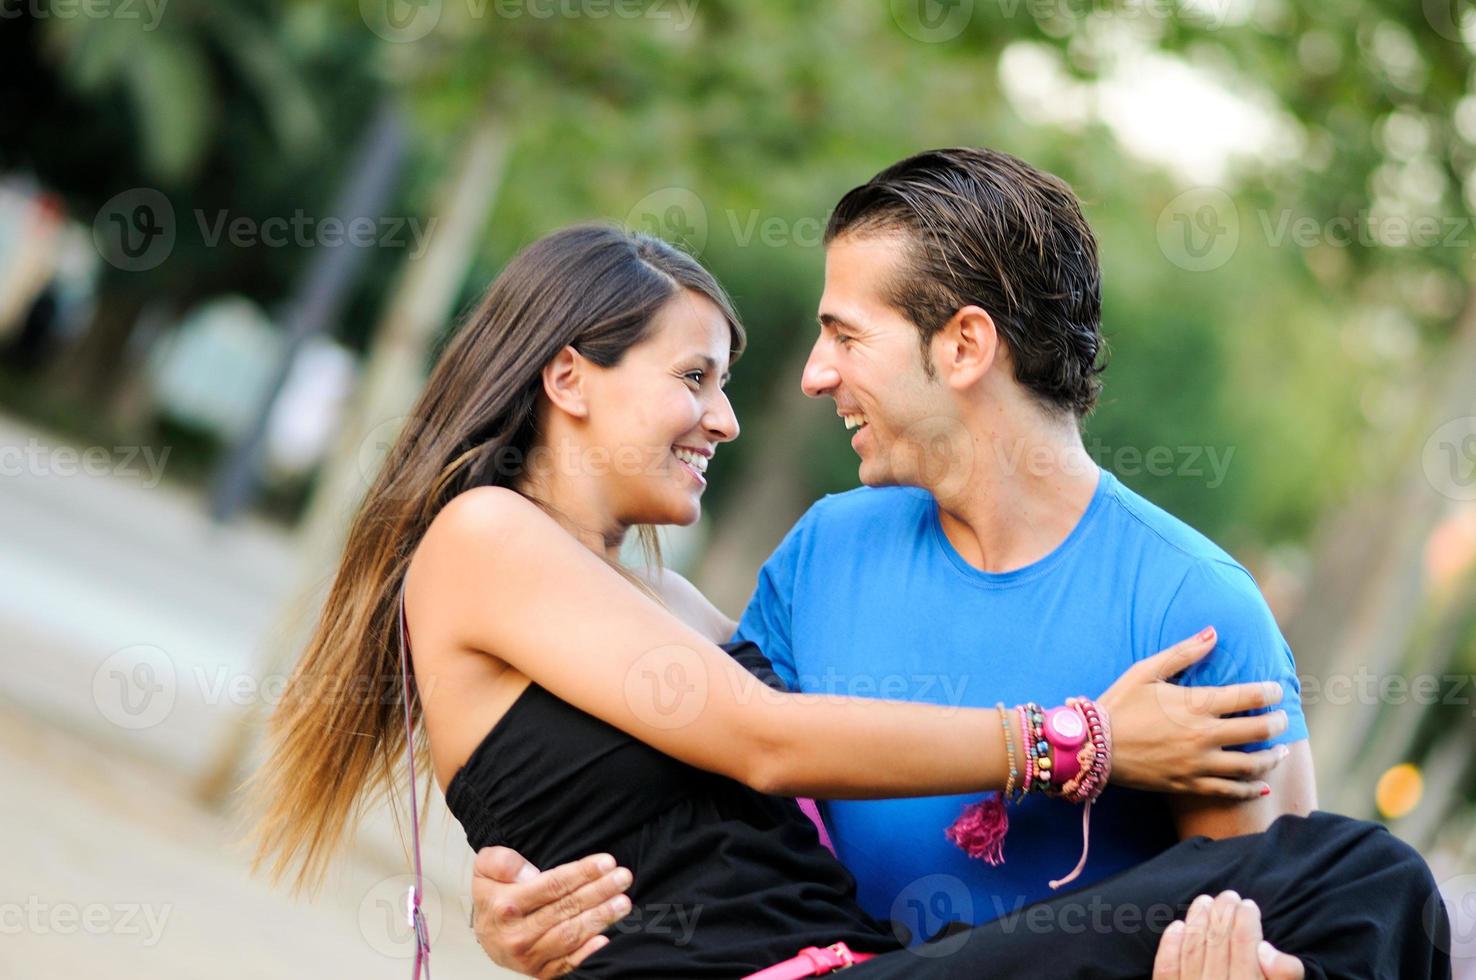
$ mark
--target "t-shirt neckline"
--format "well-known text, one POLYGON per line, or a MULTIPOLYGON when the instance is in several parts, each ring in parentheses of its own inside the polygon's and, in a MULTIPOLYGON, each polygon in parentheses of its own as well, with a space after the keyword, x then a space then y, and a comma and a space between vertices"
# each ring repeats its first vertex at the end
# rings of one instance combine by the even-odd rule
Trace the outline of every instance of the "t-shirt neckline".
POLYGON ((937 549, 959 574, 974 585, 991 588, 1016 585, 1033 579, 1048 572, 1068 555, 1087 534, 1099 515, 1114 478, 1111 473, 1097 466, 1098 481, 1087 507, 1070 532, 1054 549, 1036 561, 1016 569, 1004 572, 990 572, 979 569, 968 563, 957 551, 942 528, 939 508, 936 498, 929 494, 928 522, 937 549))

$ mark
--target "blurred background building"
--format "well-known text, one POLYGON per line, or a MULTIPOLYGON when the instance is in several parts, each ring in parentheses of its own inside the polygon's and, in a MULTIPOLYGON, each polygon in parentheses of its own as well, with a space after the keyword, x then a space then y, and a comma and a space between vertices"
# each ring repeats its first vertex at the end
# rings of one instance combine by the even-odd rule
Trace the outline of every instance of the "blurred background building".
MULTIPOLYGON (((345 524, 448 332, 515 250, 571 220, 605 218, 668 237, 697 254, 732 291, 752 338, 730 389, 745 435, 715 462, 702 524, 671 538, 672 562, 734 616, 748 597, 758 565, 814 497, 855 485, 855 463, 826 406, 807 402, 798 388, 823 273, 822 231, 831 203, 886 164, 932 145, 989 145, 1018 155, 1072 183, 1099 237, 1112 364, 1085 442, 1100 464, 1217 540, 1254 572, 1297 652, 1325 807, 1386 822, 1430 859, 1454 916, 1457 976, 1476 977, 1476 227, 1476 9, 1466 0, 840 0, 824 4, 752 0, 21 0, 0 5, 0 749, 4 773, 0 972, 16 976, 338 976, 401 968, 410 946, 396 914, 406 865, 390 819, 378 812, 323 901, 297 904, 247 874, 235 786, 256 761, 258 735, 325 587, 345 524)), ((492 972, 465 926, 470 853, 444 810, 429 826, 438 971, 492 972)))

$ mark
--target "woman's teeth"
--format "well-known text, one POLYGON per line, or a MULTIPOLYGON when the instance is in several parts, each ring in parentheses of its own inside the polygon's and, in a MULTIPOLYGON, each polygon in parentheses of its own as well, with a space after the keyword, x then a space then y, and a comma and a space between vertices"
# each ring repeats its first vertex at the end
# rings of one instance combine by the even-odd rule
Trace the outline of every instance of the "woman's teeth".
POLYGON ((847 430, 855 429, 867 424, 867 420, 864 414, 843 414, 842 417, 847 430))
POLYGON ((679 447, 673 447, 673 453, 678 459, 686 463, 700 474, 705 474, 708 464, 708 457, 698 453, 679 447))

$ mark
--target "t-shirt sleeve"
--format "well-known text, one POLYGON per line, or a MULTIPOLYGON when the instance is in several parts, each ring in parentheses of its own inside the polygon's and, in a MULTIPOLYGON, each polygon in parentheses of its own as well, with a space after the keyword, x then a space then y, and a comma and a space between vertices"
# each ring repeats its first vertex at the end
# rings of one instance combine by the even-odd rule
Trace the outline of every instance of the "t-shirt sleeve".
POLYGON ((792 644, 792 621, 794 590, 803 551, 807 528, 814 512, 813 507, 789 532, 760 570, 755 591, 742 616, 733 639, 734 643, 746 641, 755 644, 770 661, 774 670, 789 688, 797 689, 797 673, 792 644))
MULTIPOLYGON (((1189 570, 1167 609, 1157 645, 1161 650, 1194 635, 1207 626, 1215 627, 1219 639, 1208 655, 1181 674, 1177 681, 1190 686, 1220 686, 1274 679, 1283 686, 1283 701, 1278 707, 1287 713, 1288 729, 1271 740, 1238 747, 1245 752, 1306 739, 1308 732, 1302 707, 1300 685, 1292 652, 1251 575, 1236 564, 1202 560, 1189 570)), ((1243 714, 1257 714, 1274 709, 1267 708, 1243 714)))
POLYGON ((774 671, 772 663, 752 641, 737 640, 722 645, 722 648, 737 662, 770 688, 782 691, 790 690, 788 684, 774 671))

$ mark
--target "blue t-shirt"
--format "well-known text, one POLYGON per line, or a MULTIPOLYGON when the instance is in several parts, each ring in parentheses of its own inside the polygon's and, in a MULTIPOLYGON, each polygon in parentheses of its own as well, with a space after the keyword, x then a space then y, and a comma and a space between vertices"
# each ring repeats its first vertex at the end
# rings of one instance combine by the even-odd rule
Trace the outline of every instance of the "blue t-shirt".
MULTIPOLYGON (((1035 701, 1049 707, 1077 694, 1097 696, 1135 662, 1213 625, 1219 634, 1218 646, 1180 679, 1199 686, 1277 679, 1284 687, 1289 726, 1280 737, 1253 749, 1307 738, 1293 656, 1250 574, 1207 538, 1133 492, 1104 470, 1085 514, 1062 544, 1036 563, 1005 573, 980 572, 957 554, 940 526, 935 498, 917 487, 862 488, 824 498, 809 509, 764 566, 735 638, 756 642, 791 688, 812 692, 979 707, 1035 701)), ((968 858, 943 833, 975 795, 821 803, 839 857, 856 876, 860 902, 872 915, 904 924, 919 941, 950 921, 989 922, 1052 894, 1047 883, 1074 868, 1081 851, 1081 808, 1035 795, 1011 809, 1003 866, 968 858)), ((1164 797, 1110 786, 1092 809, 1090 860, 1070 890, 1140 863, 1178 840, 1164 797)), ((938 752, 969 752, 969 745, 938 745, 938 752)))

